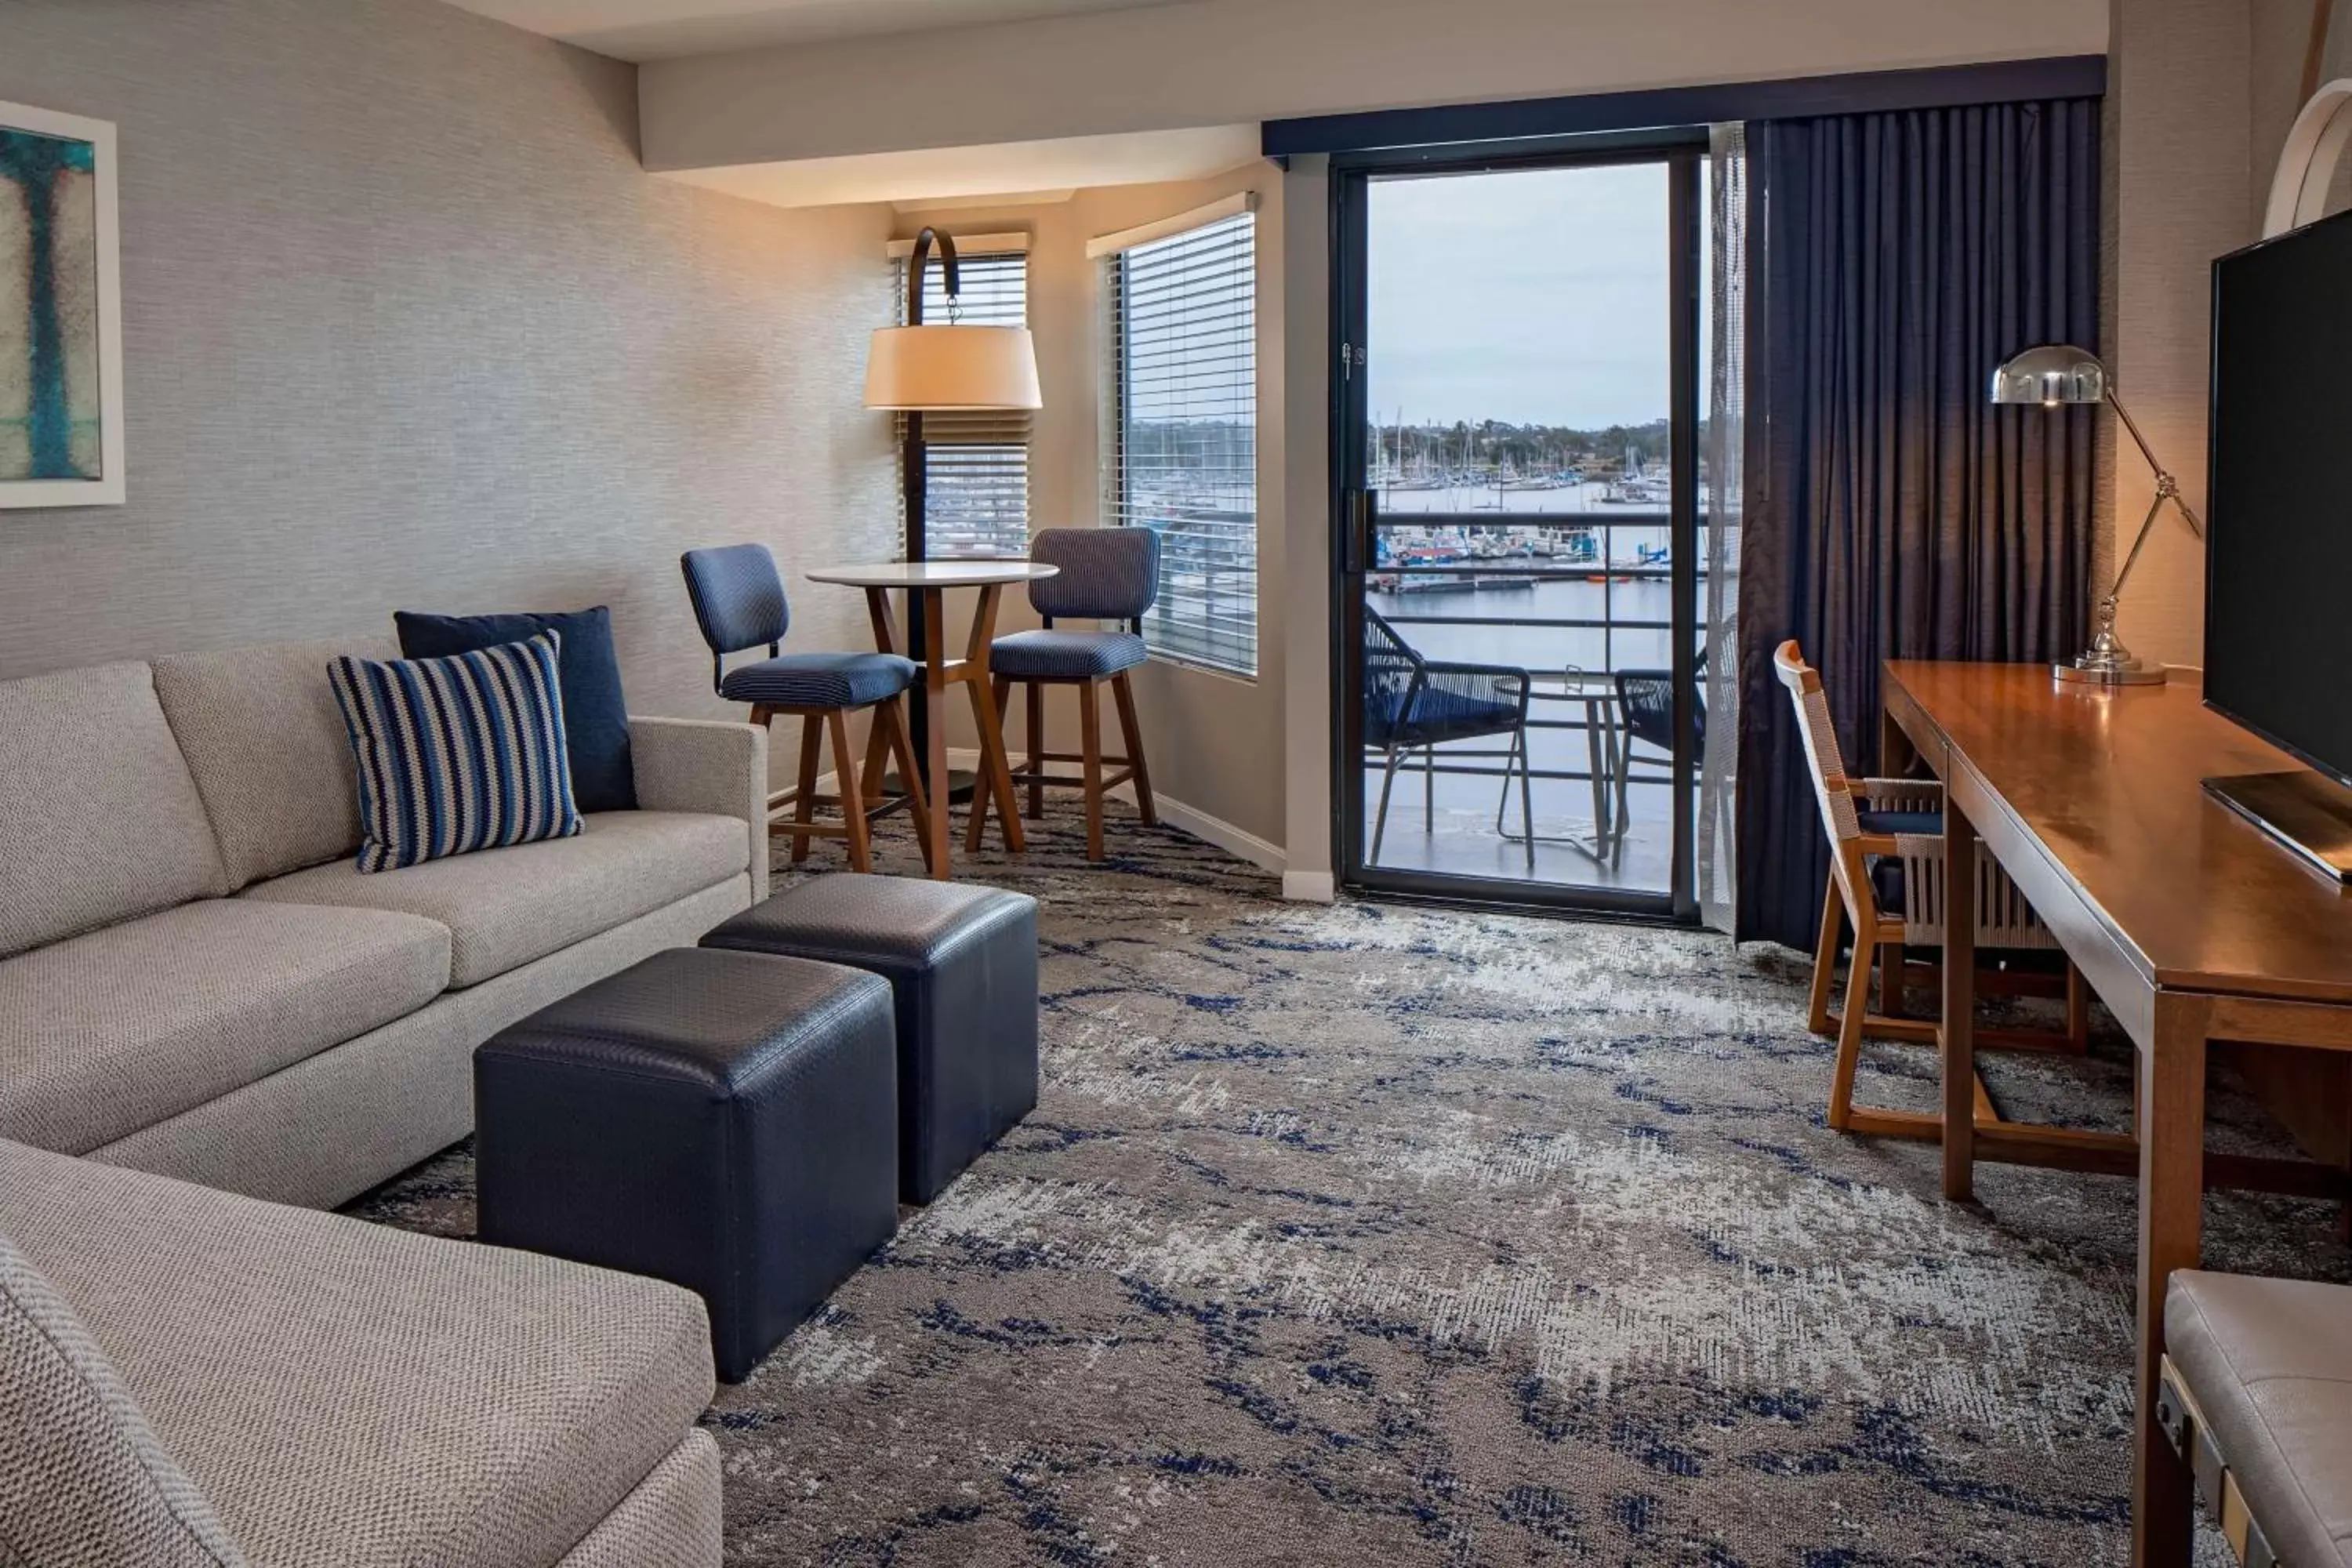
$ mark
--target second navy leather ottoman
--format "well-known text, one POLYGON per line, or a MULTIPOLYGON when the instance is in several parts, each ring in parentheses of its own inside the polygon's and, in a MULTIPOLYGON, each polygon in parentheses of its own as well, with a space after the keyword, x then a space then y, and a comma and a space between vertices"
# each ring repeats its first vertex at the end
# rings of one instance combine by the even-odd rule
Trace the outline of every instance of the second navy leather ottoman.
POLYGON ((1038 1090, 1038 962, 1035 900, 1006 889, 845 872, 817 877, 793 886, 707 934, 703 946, 801 957, 860 968, 887 979, 895 992, 899 1103, 898 1144, 900 1197, 926 1205, 1036 1104, 1038 1090))
POLYGON ((480 1239, 660 1279, 697 1290, 708 1303, 718 1376, 738 1383, 897 1229, 895 1039, 891 990, 873 975, 839 966, 748 953, 677 948, 590 985, 497 1034, 475 1052, 480 1239))

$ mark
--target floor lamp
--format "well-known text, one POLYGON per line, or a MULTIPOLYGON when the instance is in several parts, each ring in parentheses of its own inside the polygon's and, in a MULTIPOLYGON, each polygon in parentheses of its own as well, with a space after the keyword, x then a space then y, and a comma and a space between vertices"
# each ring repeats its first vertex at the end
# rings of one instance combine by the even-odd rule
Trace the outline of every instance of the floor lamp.
POLYGON ((2178 509, 2196 537, 2204 535, 2200 521, 2180 494, 2177 480, 2158 460, 2138 427, 2114 395, 2111 378, 2096 355, 2075 346, 2060 344, 2032 347, 1999 366, 1992 378, 1991 401, 1998 405, 2038 405, 2046 408, 2107 403, 2156 474, 2156 489, 2149 510, 2112 586, 2096 606, 2095 630, 2089 647, 2074 661, 2053 666, 2053 676, 2060 680, 2099 685, 2154 685, 2168 679, 2163 667, 2144 665, 2123 646, 2114 630, 2119 598, 2162 509, 2168 502, 2178 509))
MULTIPOLYGON (((905 325, 877 330, 872 335, 865 391, 866 407, 902 413, 901 474, 907 562, 922 563, 927 558, 927 464, 924 414, 1037 409, 1042 403, 1033 336, 1025 327, 961 325, 957 320, 961 275, 953 239, 944 232, 927 226, 918 233, 908 262, 905 325), (924 279, 934 247, 942 268, 949 322, 932 325, 924 321, 924 279)), ((921 594, 909 593, 907 609, 909 652, 919 662, 927 656, 928 639, 944 629, 929 627, 921 594)), ((919 684, 910 693, 913 752, 922 765, 930 721, 927 694, 919 684)))

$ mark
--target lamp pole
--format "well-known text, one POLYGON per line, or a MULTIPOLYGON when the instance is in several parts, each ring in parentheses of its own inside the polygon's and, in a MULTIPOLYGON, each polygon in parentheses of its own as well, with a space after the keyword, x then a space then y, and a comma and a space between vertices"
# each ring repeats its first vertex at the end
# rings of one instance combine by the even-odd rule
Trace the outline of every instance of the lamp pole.
MULTIPOLYGON (((901 456, 905 560, 919 563, 928 560, 927 498, 928 476, 923 413, 911 409, 904 414, 901 456)), ((915 327, 924 325, 924 275, 933 247, 937 247, 952 322, 961 284, 960 263, 952 237, 925 225, 915 238, 907 273, 906 325, 915 327)), ((908 691, 912 751, 919 773, 929 767, 928 742, 930 723, 928 691, 919 679, 908 691)), ((919 665, 927 660, 930 635, 924 594, 916 589, 907 594, 907 619, 909 656, 919 665)), ((928 786, 928 773, 919 781, 905 781, 910 789, 928 786)))

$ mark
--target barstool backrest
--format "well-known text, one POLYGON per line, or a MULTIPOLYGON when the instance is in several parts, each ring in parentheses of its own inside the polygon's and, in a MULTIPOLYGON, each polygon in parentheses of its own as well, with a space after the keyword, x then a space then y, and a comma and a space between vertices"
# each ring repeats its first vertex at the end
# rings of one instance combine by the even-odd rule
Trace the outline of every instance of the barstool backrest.
POLYGON ((770 549, 761 543, 744 544, 689 551, 681 555, 681 567, 700 632, 713 654, 714 690, 719 686, 725 654, 765 645, 771 658, 775 657, 789 626, 789 607, 783 584, 770 549))
POLYGON ((1134 622, 1156 603, 1160 580, 1160 539, 1157 531, 1143 527, 1046 529, 1032 536, 1031 559, 1060 567, 1057 576, 1033 582, 1028 588, 1032 605, 1042 616, 1134 622))

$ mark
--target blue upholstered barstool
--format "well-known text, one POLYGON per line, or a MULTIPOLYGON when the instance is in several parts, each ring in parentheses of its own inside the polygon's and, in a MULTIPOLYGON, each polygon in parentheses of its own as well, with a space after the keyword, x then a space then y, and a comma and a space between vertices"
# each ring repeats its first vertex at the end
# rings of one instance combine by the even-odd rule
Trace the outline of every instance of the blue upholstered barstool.
MULTIPOLYGON (((1144 527, 1045 530, 1032 537, 1031 558, 1060 567, 1059 575, 1029 584, 1030 602, 1045 621, 1045 628, 995 638, 990 655, 996 710, 1003 715, 1011 685, 1025 684, 1028 748, 1025 768, 1013 776, 1015 784, 1027 786, 1027 816, 1042 816, 1044 787, 1076 784, 1085 791, 1089 859, 1104 859, 1103 800, 1107 790, 1131 780, 1143 823, 1158 820, 1128 671, 1149 658, 1139 623, 1158 595, 1160 543, 1158 532, 1144 527), (1081 716, 1081 751, 1059 754, 1045 750, 1044 689, 1055 684, 1076 688, 1081 716), (1119 771, 1105 775, 1098 690, 1107 682, 1113 688, 1126 755, 1107 761, 1119 771), (1067 630, 1055 627, 1056 617, 1118 622, 1119 630, 1067 630), (1048 774, 1047 763, 1079 762, 1083 773, 1076 780, 1048 774)), ((970 842, 977 847, 986 803, 985 792, 971 813, 970 842)))
POLYGON ((805 860, 811 837, 844 837, 854 870, 870 872, 869 820, 906 804, 915 817, 919 838, 929 847, 928 806, 918 791, 881 802, 881 762, 887 751, 905 778, 917 776, 901 704, 902 694, 917 677, 917 666, 901 656, 875 652, 781 654, 790 614, 783 584, 768 547, 751 543, 684 552, 680 563, 699 627, 713 654, 714 688, 721 698, 752 705, 751 722, 768 728, 779 714, 803 721, 796 788, 770 795, 770 833, 793 837, 793 861, 805 860), (873 710, 873 733, 862 774, 849 741, 846 716, 867 708, 873 710), (824 798, 816 794, 821 745, 829 730, 835 756, 837 794, 824 798), (725 656, 763 645, 769 658, 728 671, 725 656), (843 821, 819 824, 813 816, 818 805, 838 805, 843 821), (788 799, 793 809, 790 820, 772 815, 788 799))

